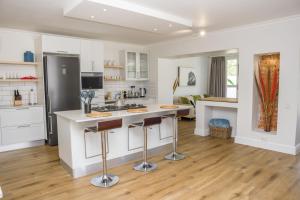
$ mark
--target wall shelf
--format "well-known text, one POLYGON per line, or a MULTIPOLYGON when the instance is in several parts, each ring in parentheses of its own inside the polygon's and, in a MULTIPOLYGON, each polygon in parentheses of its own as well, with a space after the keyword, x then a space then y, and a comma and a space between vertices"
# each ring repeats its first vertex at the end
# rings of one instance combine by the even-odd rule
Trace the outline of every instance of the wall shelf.
POLYGON ((110 65, 105 65, 104 68, 114 69, 118 69, 121 70, 125 69, 125 67, 117 65, 114 66, 110 65))
POLYGON ((125 81, 125 79, 104 79, 104 81, 125 81))
POLYGON ((7 79, 3 80, 5 79, 0 79, 0 82, 38 82, 38 79, 30 79, 26 80, 18 79, 7 79))
POLYGON ((26 62, 14 61, 10 61, 0 60, 0 64, 5 64, 14 65, 18 65, 33 66, 37 66, 38 63, 36 62, 26 62))

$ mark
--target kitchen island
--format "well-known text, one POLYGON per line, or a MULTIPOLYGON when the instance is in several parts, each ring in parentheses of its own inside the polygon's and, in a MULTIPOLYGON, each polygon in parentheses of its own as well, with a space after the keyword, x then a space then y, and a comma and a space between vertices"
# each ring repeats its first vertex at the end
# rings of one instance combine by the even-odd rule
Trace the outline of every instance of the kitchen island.
MULTIPOLYGON (((128 125, 134 122, 141 122, 144 118, 164 115, 174 113, 178 110, 190 108, 187 106, 180 106, 174 109, 164 109, 160 108, 160 105, 147 105, 147 112, 139 113, 130 113, 125 110, 121 111, 113 111, 111 116, 107 117, 91 118, 86 116, 82 110, 78 110, 55 112, 57 116, 58 132, 58 141, 59 155, 61 163, 68 172, 75 178, 87 175, 101 170, 101 138, 99 133, 89 132, 84 131, 87 127, 96 126, 98 121, 104 121, 122 118, 123 120, 123 127, 109 131, 108 135, 107 144, 108 150, 107 154, 108 166, 111 167, 120 165, 134 159, 142 159, 143 141, 143 129, 140 127, 128 128, 128 125)), ((173 130, 173 126, 172 119, 166 118, 162 120, 161 125, 154 126, 148 130, 148 147, 151 155, 166 150, 171 151, 173 130)))

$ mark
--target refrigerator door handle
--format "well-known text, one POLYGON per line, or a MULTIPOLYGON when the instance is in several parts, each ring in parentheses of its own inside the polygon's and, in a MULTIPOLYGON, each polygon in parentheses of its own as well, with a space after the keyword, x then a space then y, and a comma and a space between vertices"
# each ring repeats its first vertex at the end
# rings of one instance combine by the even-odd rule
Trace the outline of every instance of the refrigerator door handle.
POLYGON ((48 116, 49 120, 49 124, 50 128, 49 126, 50 129, 49 134, 52 135, 53 133, 53 129, 52 120, 52 116, 50 115, 48 116))
POLYGON ((48 94, 47 98, 48 96, 48 113, 51 114, 52 112, 51 100, 48 94))
POLYGON ((95 71, 94 62, 93 60, 91 63, 92 68, 92 72, 94 72, 95 71))

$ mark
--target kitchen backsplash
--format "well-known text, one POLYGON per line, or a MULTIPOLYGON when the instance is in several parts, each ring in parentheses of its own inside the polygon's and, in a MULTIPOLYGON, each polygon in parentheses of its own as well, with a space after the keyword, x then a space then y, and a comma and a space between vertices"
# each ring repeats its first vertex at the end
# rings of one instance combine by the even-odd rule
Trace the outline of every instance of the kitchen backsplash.
MULTIPOLYGON (((8 83, 0 83, 0 106, 9 106, 13 105, 13 100, 14 90, 19 90, 19 91, 22 96, 23 104, 25 105, 29 103, 29 92, 32 88, 35 91, 37 91, 36 85, 37 84, 28 82, 24 83, 20 82, 12 82, 8 83)), ((97 90, 95 100, 94 98, 92 104, 104 105, 104 100, 105 92, 109 91, 113 93, 113 95, 117 93, 122 90, 129 90, 131 85, 135 85, 137 89, 144 87, 148 90, 147 91, 146 97, 152 98, 154 97, 152 93, 154 90, 149 84, 148 82, 121 82, 115 81, 113 82, 105 83, 104 86, 104 90, 97 90)))
POLYGON ((122 90, 130 90, 130 86, 135 86, 135 87, 138 92, 139 88, 146 88, 147 90, 147 92, 146 97, 148 94, 148 89, 149 91, 148 85, 148 81, 113 81, 106 81, 104 85, 105 94, 107 92, 112 92, 113 98, 115 94, 116 94, 122 90))
POLYGON ((104 96, 105 94, 104 95, 104 90, 102 89, 100 90, 96 90, 95 93, 95 97, 92 101, 92 104, 103 105, 105 104, 104 96))
POLYGON ((14 90, 19 90, 19 92, 22 97, 22 103, 25 105, 29 104, 29 93, 32 88, 36 94, 37 90, 37 83, 33 82, 9 82, 9 78, 19 78, 25 76, 36 76, 36 67, 34 66, 25 66, 27 67, 16 65, 9 65, 1 64, 0 71, 0 78, 2 79, 6 78, 8 82, 0 82, 0 105, 3 106, 9 106, 13 105, 13 102, 14 90))
POLYGON ((25 82, 27 83, 17 82, 12 82, 8 83, 8 82, 6 83, 0 83, 0 106, 9 106, 13 105, 13 102, 14 90, 19 90, 20 94, 22 97, 22 101, 24 105, 27 105, 29 102, 29 92, 32 88, 35 91, 37 91, 36 85, 35 83, 25 82))

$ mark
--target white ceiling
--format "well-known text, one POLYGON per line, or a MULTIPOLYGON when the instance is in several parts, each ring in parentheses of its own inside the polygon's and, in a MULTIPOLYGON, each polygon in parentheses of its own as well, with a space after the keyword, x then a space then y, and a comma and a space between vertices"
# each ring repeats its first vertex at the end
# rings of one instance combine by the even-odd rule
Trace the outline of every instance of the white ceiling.
MULTIPOLYGON (((151 31, 156 22, 158 27, 162 27, 161 23, 168 20, 157 17, 159 20, 146 21, 142 28, 134 24, 128 15, 128 22, 123 15, 116 13, 111 16, 115 19, 98 22, 92 21, 89 19, 77 19, 64 16, 64 10, 71 4, 81 0, 0 0, 0 27, 17 28, 29 30, 94 38, 97 38, 142 44, 147 44, 161 41, 168 40, 193 34, 189 27, 176 26, 176 20, 175 21, 174 31, 151 31), (115 24, 120 22, 118 21, 127 22, 123 24, 115 24)), ((109 0, 112 1, 126 1, 125 3, 142 7, 167 16, 172 16, 177 19, 181 19, 192 22, 194 30, 204 29, 208 31, 213 31, 278 18, 300 14, 300 0, 183 0, 109 0)), ((85 13, 91 15, 95 15, 90 13, 87 9, 85 13)))
POLYGON ((162 34, 169 34, 178 31, 192 28, 192 21, 187 19, 181 18, 175 15, 171 15, 166 12, 157 11, 156 9, 150 9, 146 7, 140 6, 136 4, 130 3, 120 0, 85 0, 77 2, 67 7, 64 11, 64 16, 85 20, 103 23, 126 27, 149 32, 154 32, 162 34))

